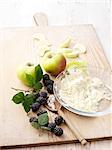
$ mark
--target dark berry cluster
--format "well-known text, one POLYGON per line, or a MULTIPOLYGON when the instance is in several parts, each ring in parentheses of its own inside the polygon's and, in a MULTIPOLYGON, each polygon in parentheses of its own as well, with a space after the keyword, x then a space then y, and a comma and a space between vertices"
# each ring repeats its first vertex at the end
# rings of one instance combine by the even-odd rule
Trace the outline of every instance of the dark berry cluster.
POLYGON ((33 112, 34 112, 38 111, 41 105, 43 105, 47 104, 48 95, 47 92, 42 92, 35 94, 36 102, 32 104, 32 106, 31 107, 33 112))
MULTIPOLYGON (((37 112, 37 116, 39 117, 41 115, 45 113, 47 113, 47 111, 45 110, 41 110, 39 109, 41 105, 43 105, 47 104, 48 94, 49 92, 49 94, 53 94, 53 87, 54 81, 50 79, 49 75, 48 74, 44 74, 43 77, 43 83, 47 90, 47 93, 46 91, 37 93, 34 94, 36 101, 36 102, 32 104, 32 108, 31 106, 33 112, 37 112)), ((64 120, 61 116, 57 116, 54 120, 54 122, 49 123, 49 122, 45 125, 49 130, 57 136, 61 136, 63 133, 63 129, 59 127, 58 126, 62 124, 64 121, 64 120)), ((38 118, 34 117, 33 117, 29 119, 30 123, 34 122, 38 122, 38 118)))
POLYGON ((48 129, 49 127, 51 132, 52 132, 57 136, 61 136, 63 133, 63 129, 59 127, 56 126, 56 123, 49 123, 48 125, 48 129))
POLYGON ((48 92, 48 93, 53 94, 53 87, 54 81, 50 79, 49 75, 48 74, 44 74, 43 77, 43 83, 46 88, 48 92))
POLYGON ((59 127, 55 127, 53 131, 56 136, 61 136, 63 133, 63 129, 59 127))
MULTIPOLYGON (((43 77, 43 83, 47 90, 47 93, 46 91, 42 92, 35 93, 34 95, 36 100, 35 103, 32 104, 32 108, 31 106, 33 112, 37 112, 37 117, 38 117, 43 114, 48 112, 45 110, 41 110, 39 109, 41 105, 43 105, 47 104, 48 97, 48 93, 51 94, 53 94, 53 87, 54 81, 50 79, 49 75, 48 74, 44 74, 43 77)), ((47 128, 45 129, 49 128, 47 129, 49 130, 57 136, 61 136, 63 133, 63 129, 59 127, 58 126, 62 124, 64 122, 64 118, 63 120, 62 116, 57 116, 54 120, 54 122, 49 123, 49 122, 45 125, 43 125, 47 128)), ((34 117, 33 117, 29 119, 30 123, 34 122, 38 122, 38 118, 34 117)))
MULTIPOLYGON (((64 120, 61 116, 57 116, 59 117, 56 117, 54 121, 56 122, 53 122, 49 123, 49 122, 45 125, 44 125, 46 128, 47 129, 53 133, 57 136, 61 136, 63 133, 63 129, 57 126, 58 125, 60 125, 64 120), (58 121, 57 122, 57 120, 58 120, 58 121)), ((29 119, 30 123, 34 122, 38 122, 38 118, 34 117, 32 117, 29 119)), ((44 110, 40 110, 39 112, 38 110, 37 116, 41 115, 45 113, 46 113, 48 112, 44 110)))
POLYGON ((56 126, 56 124, 52 122, 48 124, 48 129, 49 127, 52 133, 53 131, 56 126))
POLYGON ((56 136, 61 136, 63 133, 63 129, 59 127, 55 126, 57 125, 61 125, 64 121, 64 120, 61 116, 57 116, 54 121, 56 121, 54 123, 52 122, 48 124, 48 127, 52 133, 53 132, 56 136))
POLYGON ((64 121, 63 117, 61 116, 57 116, 55 119, 56 126, 57 125, 61 125, 64 121))

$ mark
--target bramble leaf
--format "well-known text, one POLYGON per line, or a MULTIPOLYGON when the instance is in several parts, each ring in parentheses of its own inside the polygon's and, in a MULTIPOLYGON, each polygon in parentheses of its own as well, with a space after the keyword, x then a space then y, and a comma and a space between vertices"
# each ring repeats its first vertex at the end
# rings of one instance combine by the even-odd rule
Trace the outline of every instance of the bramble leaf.
POLYGON ((40 81, 43 77, 43 73, 42 69, 40 65, 37 65, 35 68, 36 81, 36 82, 40 81))
POLYGON ((30 74, 26 74, 26 77, 29 87, 33 87, 35 83, 35 81, 34 76, 33 78, 30 74))
POLYGON ((44 113, 44 114, 39 115, 38 119, 38 123, 42 126, 46 125, 48 122, 48 113, 44 113))
POLYGON ((22 92, 21 92, 17 93, 17 94, 13 96, 12 101, 17 104, 23 103, 21 102, 24 101, 24 93, 22 92))
POLYGON ((33 87, 36 91, 40 91, 38 90, 42 89, 43 86, 41 82, 37 82, 33 87))

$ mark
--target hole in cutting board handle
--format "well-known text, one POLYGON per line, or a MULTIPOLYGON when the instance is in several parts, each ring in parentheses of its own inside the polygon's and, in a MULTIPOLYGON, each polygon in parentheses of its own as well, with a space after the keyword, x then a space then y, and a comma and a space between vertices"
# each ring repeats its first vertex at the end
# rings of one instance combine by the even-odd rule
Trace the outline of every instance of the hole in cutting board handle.
POLYGON ((36 26, 48 26, 48 18, 46 14, 44 13, 35 13, 33 16, 36 26))

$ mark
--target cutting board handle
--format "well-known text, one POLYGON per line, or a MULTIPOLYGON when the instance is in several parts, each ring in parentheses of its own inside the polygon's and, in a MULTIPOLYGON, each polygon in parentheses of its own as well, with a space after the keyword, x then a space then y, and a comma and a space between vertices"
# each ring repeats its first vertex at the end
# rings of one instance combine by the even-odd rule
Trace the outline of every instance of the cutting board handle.
POLYGON ((36 25, 39 26, 48 26, 48 19, 46 14, 44 13, 35 13, 33 17, 36 25))

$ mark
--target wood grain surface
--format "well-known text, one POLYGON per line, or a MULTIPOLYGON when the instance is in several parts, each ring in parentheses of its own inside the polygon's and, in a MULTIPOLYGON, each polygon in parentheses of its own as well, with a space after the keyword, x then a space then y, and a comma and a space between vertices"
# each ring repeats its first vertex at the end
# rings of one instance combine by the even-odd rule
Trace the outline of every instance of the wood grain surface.
MULTIPOLYGON (((21 146, 29 146, 57 144, 66 143, 70 143, 77 142, 72 133, 66 125, 63 125, 64 135, 60 138, 55 136, 48 132, 39 130, 38 132, 29 125, 28 117, 23 110, 22 106, 18 106, 13 103, 11 99, 15 92, 11 90, 11 87, 21 88, 25 88, 20 82, 17 78, 16 74, 16 70, 18 66, 22 63, 27 62, 34 62, 36 65, 39 62, 38 57, 39 52, 37 48, 34 43, 33 38, 34 33, 43 33, 51 42, 55 47, 64 39, 68 36, 74 37, 74 41, 83 43, 87 48, 87 55, 81 58, 86 59, 91 66, 104 68, 110 70, 109 64, 105 56, 96 34, 92 26, 90 25, 80 25, 76 26, 51 27, 22 28, 2 29, 0 32, 0 65, 1 63, 0 70, 1 71, 0 78, 1 85, 0 88, 0 93, 1 97, 0 104, 0 117, 1 121, 0 126, 0 146, 10 146, 14 147, 21 146)), ((83 117, 64 110, 66 117, 69 117, 72 122, 76 125, 85 138, 91 141, 99 139, 112 139, 111 124, 111 119, 112 119, 111 115, 107 115, 102 117, 96 118, 83 117)), ((53 118, 53 114, 50 113, 51 118, 53 118)))

